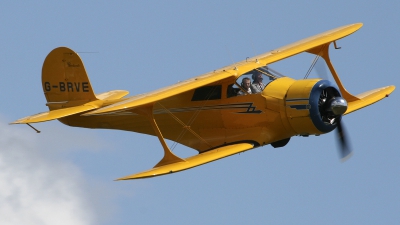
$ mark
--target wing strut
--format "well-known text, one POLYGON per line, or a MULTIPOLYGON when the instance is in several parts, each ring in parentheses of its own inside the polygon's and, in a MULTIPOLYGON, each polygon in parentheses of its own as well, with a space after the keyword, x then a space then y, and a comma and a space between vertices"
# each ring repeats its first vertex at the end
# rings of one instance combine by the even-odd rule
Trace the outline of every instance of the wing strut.
POLYGON ((178 162, 185 162, 185 160, 179 157, 172 153, 165 141, 159 128, 154 118, 153 114, 153 110, 154 102, 153 104, 145 105, 147 106, 137 108, 132 110, 133 111, 138 114, 146 117, 149 121, 160 142, 163 147, 164 151, 164 156, 161 160, 161 161, 157 163, 154 167, 154 168, 169 164, 175 163, 178 162))
MULTIPOLYGON (((350 102, 360 100, 360 99, 353 95, 348 92, 344 87, 329 58, 329 46, 331 42, 320 46, 307 50, 307 52, 317 55, 320 55, 325 61, 333 77, 337 84, 339 89, 346 101, 350 102)), ((334 42, 336 49, 336 42, 334 42)))

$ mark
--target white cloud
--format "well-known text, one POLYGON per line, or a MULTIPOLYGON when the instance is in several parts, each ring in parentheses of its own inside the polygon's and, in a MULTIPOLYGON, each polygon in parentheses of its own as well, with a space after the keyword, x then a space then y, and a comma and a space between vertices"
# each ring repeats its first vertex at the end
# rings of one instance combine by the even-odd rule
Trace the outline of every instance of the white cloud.
MULTIPOLYGON (((70 224, 76 225, 87 224, 93 224, 97 222, 96 215, 96 206, 90 201, 96 197, 92 194, 99 190, 90 191, 79 169, 72 163, 62 159, 56 154, 48 154, 50 150, 57 151, 54 147, 56 142, 43 144, 37 134, 29 129, 24 129, 15 125, 11 126, 8 125, 0 118, 0 224, 16 224, 20 225, 41 224, 49 224, 54 225, 61 224, 65 225, 70 224)), ((62 140, 59 136, 58 141, 62 140)))

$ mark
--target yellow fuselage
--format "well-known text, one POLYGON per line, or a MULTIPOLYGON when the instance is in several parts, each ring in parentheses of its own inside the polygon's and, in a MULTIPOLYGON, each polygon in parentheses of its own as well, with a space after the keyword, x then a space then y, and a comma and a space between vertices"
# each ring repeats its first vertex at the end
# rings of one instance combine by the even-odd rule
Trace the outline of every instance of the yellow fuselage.
MULTIPOLYGON (((286 98, 297 99, 304 99, 302 103, 307 106, 311 88, 319 80, 303 80, 297 81, 290 78, 284 77, 270 83, 261 94, 253 94, 231 97, 226 96, 229 83, 222 83, 222 91, 220 99, 200 101, 191 101, 194 91, 189 91, 161 101, 153 106, 154 118, 162 134, 166 138, 177 142, 202 152, 216 147, 234 143, 243 142, 253 143, 257 146, 264 145, 297 135, 321 134, 321 132, 314 127, 309 117, 309 110, 299 110, 288 107, 294 102, 286 102, 286 98)), ((59 120, 65 124, 78 127, 112 129, 131 131, 151 135, 156 135, 151 125, 145 117, 136 113, 132 110, 103 115, 89 116, 73 115, 59 120)))

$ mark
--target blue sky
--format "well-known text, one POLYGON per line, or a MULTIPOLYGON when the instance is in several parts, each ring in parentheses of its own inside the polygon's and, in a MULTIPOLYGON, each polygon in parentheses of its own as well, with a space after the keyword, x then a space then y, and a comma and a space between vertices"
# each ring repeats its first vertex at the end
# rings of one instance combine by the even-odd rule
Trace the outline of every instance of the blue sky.
MULTIPOLYGON (((23 1, 1 1, 0 58, 1 94, 0 127, 0 224, 243 224, 398 224, 400 220, 400 168, 398 163, 400 159, 398 130, 400 109, 397 90, 388 98, 376 104, 346 116, 344 120, 355 155, 344 163, 339 162, 334 133, 309 138, 293 137, 286 147, 277 149, 267 146, 176 174, 151 179, 116 182, 112 180, 153 167, 162 156, 162 149, 157 138, 129 132, 72 128, 55 121, 34 125, 43 133, 37 134, 27 126, 7 124, 22 117, 47 110, 41 84, 41 69, 45 56, 57 46, 67 46, 80 53, 94 89, 98 93, 116 89, 129 90, 131 95, 151 91, 213 70, 327 30, 348 24, 361 22, 365 25, 354 34, 337 42, 342 49, 331 52, 332 61, 347 90, 354 94, 389 85, 398 85, 400 80, 398 75, 400 7, 398 1, 337 1, 202 1, 56 1, 27 2, 23 1)), ((313 57, 301 55, 272 65, 274 69, 294 78, 301 79, 306 73, 313 57)), ((179 145, 175 150, 177 154, 186 157, 196 152, 179 145)))

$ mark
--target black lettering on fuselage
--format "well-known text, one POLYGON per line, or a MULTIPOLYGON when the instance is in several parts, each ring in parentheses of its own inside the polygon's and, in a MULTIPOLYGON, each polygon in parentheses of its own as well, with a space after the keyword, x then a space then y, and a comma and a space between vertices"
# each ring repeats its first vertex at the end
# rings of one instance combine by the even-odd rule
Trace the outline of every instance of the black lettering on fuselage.
POLYGON ((65 87, 65 83, 63 82, 59 82, 60 91, 63 92, 66 90, 65 87))
POLYGON ((73 86, 71 82, 67 82, 68 93, 69 92, 73 92, 73 86))
POLYGON ((44 84, 45 88, 46 91, 50 91, 51 89, 50 83, 49 82, 45 82, 44 84))
POLYGON ((75 83, 75 88, 78 93, 80 90, 80 83, 78 82, 77 84, 75 81, 74 85, 75 83))
POLYGON ((57 89, 58 88, 60 92, 89 92, 90 90, 89 82, 59 82, 58 85, 51 85, 50 82, 44 82, 44 87, 45 91, 49 92, 50 91, 53 89, 57 89))
POLYGON ((82 88, 83 92, 89 92, 89 83, 87 82, 82 82, 82 88))

